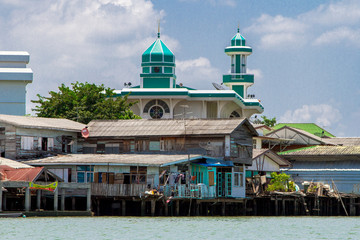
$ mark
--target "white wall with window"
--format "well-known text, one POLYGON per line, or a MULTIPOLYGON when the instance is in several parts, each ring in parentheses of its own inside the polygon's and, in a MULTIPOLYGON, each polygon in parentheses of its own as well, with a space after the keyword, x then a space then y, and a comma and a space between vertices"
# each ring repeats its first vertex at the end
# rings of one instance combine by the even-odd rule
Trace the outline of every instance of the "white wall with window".
POLYGON ((34 150, 34 137, 28 136, 21 136, 21 150, 34 150))
POLYGON ((233 170, 233 176, 232 191, 232 195, 233 197, 244 198, 245 196, 245 166, 243 165, 239 166, 237 166, 233 167, 232 172, 233 170))

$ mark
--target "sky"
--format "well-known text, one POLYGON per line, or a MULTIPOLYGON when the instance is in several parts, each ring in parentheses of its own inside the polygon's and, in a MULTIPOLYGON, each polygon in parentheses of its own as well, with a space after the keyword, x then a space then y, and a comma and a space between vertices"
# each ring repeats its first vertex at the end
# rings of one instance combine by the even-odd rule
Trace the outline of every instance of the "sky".
POLYGON ((27 113, 35 114, 30 110, 35 106, 29 100, 37 100, 36 94, 47 96, 49 91, 56 91, 62 82, 67 85, 76 81, 100 84, 119 90, 128 82, 138 86, 140 79, 141 54, 156 40, 158 19, 161 26, 161 39, 175 53, 177 82, 198 89, 213 89, 212 82, 221 83, 223 74, 230 72, 230 59, 224 52, 224 48, 230 44, 230 39, 234 36, 239 24, 241 33, 246 39, 247 45, 253 47, 253 53, 247 60, 248 72, 255 74, 255 84, 248 89, 248 94, 255 94, 265 108, 264 115, 270 118, 275 117, 278 122, 287 122, 316 123, 338 137, 360 137, 360 129, 358 123, 360 116, 360 0, 291 0, 151 0, 31 0, 0 0, 0 51, 26 51, 30 53, 29 67, 34 71, 34 83, 27 85, 27 113))

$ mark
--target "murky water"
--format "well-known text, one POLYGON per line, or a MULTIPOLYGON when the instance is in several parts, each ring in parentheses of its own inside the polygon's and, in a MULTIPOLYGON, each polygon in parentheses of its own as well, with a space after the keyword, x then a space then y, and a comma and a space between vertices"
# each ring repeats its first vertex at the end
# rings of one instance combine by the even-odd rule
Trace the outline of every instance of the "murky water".
POLYGON ((181 217, 177 218, 169 217, 161 217, 155 218, 141 217, 59 217, 57 218, 32 218, 0 219, 0 239, 90 239, 192 239, 263 239, 261 240, 274 239, 278 240, 287 239, 360 239, 360 218, 356 217, 237 217, 181 217))

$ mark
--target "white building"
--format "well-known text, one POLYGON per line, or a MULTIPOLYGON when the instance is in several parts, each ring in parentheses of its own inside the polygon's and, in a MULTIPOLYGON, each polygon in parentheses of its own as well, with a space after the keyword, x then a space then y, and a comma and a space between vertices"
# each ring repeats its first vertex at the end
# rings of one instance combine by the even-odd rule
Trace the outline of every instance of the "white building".
POLYGON ((0 114, 19 115, 26 115, 26 88, 27 84, 33 82, 33 73, 31 69, 26 67, 29 62, 30 56, 28 52, 16 51, 0 51, 0 114))

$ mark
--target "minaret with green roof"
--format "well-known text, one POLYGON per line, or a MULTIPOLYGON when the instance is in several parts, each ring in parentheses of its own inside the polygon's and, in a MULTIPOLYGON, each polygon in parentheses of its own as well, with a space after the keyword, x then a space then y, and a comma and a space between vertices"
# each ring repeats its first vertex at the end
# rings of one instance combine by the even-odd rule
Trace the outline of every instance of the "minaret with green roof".
POLYGON ((223 84, 229 87, 240 95, 241 97, 246 98, 247 90, 248 87, 254 84, 254 74, 246 74, 246 66, 247 58, 252 52, 252 48, 246 45, 246 41, 244 37, 240 34, 239 27, 235 36, 231 40, 231 46, 226 47, 225 52, 231 59, 231 73, 229 74, 223 75, 223 84))
POLYGON ((175 57, 171 50, 164 44, 160 38, 160 25, 158 31, 158 35, 156 41, 143 53, 142 58, 142 62, 141 66, 142 68, 142 72, 140 75, 141 80, 140 84, 140 88, 176 88, 175 62, 175 57))

